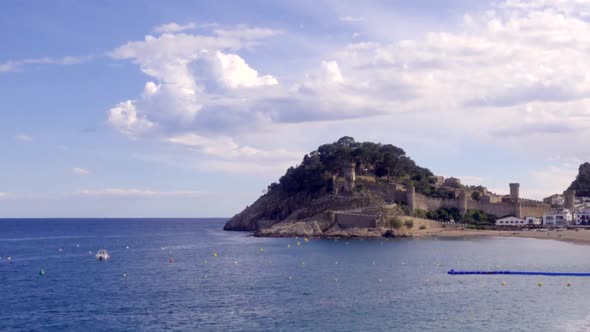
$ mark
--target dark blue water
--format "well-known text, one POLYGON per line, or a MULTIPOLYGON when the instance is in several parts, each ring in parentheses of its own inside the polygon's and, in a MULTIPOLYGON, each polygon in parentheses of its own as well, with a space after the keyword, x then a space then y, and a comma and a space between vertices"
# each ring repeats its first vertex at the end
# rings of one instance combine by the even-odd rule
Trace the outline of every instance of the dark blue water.
POLYGON ((527 239, 379 240, 350 241, 254 238, 245 233, 221 231, 224 220, 198 219, 123 220, 0 220, 0 331, 231 331, 235 330, 292 331, 374 331, 383 330, 420 331, 585 331, 590 329, 590 278, 531 277, 527 276, 450 276, 445 273, 449 268, 566 271, 590 271, 590 247, 556 241, 527 239), (97 262, 93 255, 99 248, 106 248, 113 258, 107 262, 97 262), (42 267, 47 274, 38 275, 42 267))

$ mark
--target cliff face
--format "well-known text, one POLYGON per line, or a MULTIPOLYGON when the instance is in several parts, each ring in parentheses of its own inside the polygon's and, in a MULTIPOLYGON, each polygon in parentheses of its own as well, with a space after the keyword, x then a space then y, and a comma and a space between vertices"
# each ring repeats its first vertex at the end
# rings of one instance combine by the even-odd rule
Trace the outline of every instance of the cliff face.
POLYGON ((576 190, 576 196, 590 196, 590 163, 586 162, 579 166, 579 172, 576 178, 568 188, 570 190, 576 190))
POLYGON ((384 201, 381 197, 367 193, 351 193, 336 196, 325 194, 310 198, 302 194, 292 196, 284 197, 271 193, 267 193, 259 198, 255 203, 233 217, 225 224, 224 230, 245 231, 259 231, 281 223, 286 224, 294 224, 298 222, 310 222, 315 221, 321 224, 320 229, 327 229, 332 221, 327 218, 325 213, 329 211, 352 209, 379 205, 383 205, 384 201))

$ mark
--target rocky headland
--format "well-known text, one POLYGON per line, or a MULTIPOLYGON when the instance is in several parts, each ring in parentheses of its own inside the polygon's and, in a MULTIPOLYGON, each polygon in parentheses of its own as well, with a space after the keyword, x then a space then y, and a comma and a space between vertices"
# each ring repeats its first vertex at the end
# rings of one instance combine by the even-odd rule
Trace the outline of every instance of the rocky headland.
MULTIPOLYGON (((518 196, 518 184, 510 184, 511 194, 503 196, 488 192, 483 186, 463 186, 458 179, 435 176, 429 169, 418 166, 402 149, 392 145, 369 142, 356 142, 352 137, 343 137, 336 142, 322 145, 304 157, 299 165, 289 168, 279 181, 269 185, 266 192, 253 203, 227 221, 223 230, 253 232, 255 236, 268 237, 331 237, 360 238, 458 235, 463 230, 470 234, 479 229, 479 236, 482 230, 492 228, 497 218, 512 214, 525 213, 541 214, 552 206, 543 203, 523 199, 518 196)), ((580 174, 571 189, 590 189, 590 165, 585 164, 580 167, 580 174)))

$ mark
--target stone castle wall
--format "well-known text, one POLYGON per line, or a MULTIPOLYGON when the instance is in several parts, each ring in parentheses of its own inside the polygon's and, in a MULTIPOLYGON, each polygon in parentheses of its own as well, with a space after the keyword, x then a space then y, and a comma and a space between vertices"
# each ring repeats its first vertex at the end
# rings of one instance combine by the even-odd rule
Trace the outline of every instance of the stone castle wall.
POLYGON ((463 195, 456 199, 442 199, 429 197, 416 193, 411 188, 405 193, 407 197, 406 202, 412 211, 417 209, 428 210, 436 210, 440 208, 456 208, 463 212, 467 210, 480 210, 486 213, 491 214, 497 217, 514 216, 520 218, 527 216, 542 217, 545 211, 549 210, 550 206, 541 202, 531 201, 519 201, 518 203, 504 202, 493 203, 485 201, 479 201, 467 198, 463 195))
POLYGON ((414 209, 429 210, 436 210, 440 208, 455 208, 460 209, 460 199, 443 199, 427 197, 421 194, 416 193, 414 201, 414 209))
POLYGON ((503 217, 513 215, 518 217, 515 209, 515 205, 511 203, 506 203, 502 202, 498 203, 491 203, 473 200, 468 200, 467 204, 467 208, 473 210, 480 210, 486 213, 491 214, 497 217, 503 217))
POLYGON ((550 209, 550 205, 544 204, 530 204, 523 205, 522 203, 520 207, 521 213, 521 218, 532 216, 533 217, 538 217, 542 218, 545 212, 550 209))
POLYGON ((336 221, 339 226, 344 229, 357 227, 362 228, 372 228, 376 227, 376 215, 369 215, 346 213, 335 213, 336 221))

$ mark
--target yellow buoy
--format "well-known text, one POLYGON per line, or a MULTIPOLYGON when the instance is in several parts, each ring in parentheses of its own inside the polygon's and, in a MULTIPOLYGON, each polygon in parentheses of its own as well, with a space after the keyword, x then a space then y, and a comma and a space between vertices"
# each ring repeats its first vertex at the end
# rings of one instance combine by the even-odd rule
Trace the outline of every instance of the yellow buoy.
POLYGON ((260 252, 264 252, 264 248, 260 248, 260 252))
POLYGON ((304 238, 304 240, 306 243, 310 241, 309 240, 308 238, 304 238))
POLYGON ((505 284, 507 283, 503 281, 501 284, 503 286, 507 285, 505 284))
POLYGON ((218 257, 218 254, 217 253, 213 253, 213 257, 218 257))
POLYGON ((543 284, 544 283, 540 282, 537 284, 539 287, 543 286, 543 284))
POLYGON ((296 243, 298 247, 299 245, 300 247, 301 243, 299 241, 296 243))

